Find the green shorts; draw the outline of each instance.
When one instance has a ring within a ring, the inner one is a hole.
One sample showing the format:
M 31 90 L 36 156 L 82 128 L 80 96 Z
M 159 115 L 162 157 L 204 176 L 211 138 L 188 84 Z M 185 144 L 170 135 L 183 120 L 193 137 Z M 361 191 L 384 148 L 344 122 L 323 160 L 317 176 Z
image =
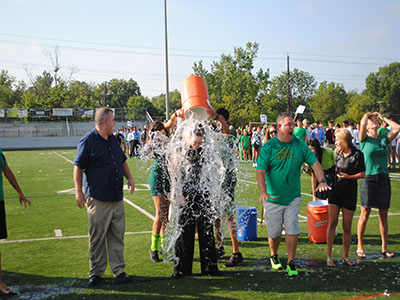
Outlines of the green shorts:
M 153 167 L 153 168 L 150 174 L 148 183 L 149 183 L 152 195 L 153 196 L 157 196 L 170 193 L 170 184 L 168 171 L 160 167 Z

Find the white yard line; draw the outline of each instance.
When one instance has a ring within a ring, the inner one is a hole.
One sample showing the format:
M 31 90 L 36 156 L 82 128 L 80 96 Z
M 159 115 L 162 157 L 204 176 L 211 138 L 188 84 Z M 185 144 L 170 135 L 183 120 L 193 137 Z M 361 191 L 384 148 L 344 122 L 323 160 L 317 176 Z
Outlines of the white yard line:
M 70 239 L 74 239 L 87 238 L 90 236 L 86 235 L 81 235 L 79 236 L 69 236 L 57 237 L 41 238 L 31 239 L 11 240 L 0 240 L 0 244 L 13 243 L 33 242 L 40 241 L 59 240 Z M 139 232 L 125 232 L 125 236 L 126 235 L 147 234 L 153 232 L 151 231 L 143 231 Z
M 73 164 L 73 161 L 70 160 L 64 156 L 60 154 L 55 151 L 52 152 L 54 153 L 65 160 L 72 164 Z
M 131 201 L 128 199 L 124 197 L 124 200 L 125 202 L 133 207 L 148 217 L 152 220 L 156 219 L 155 218 L 155 217 L 139 206 L 135 204 Z

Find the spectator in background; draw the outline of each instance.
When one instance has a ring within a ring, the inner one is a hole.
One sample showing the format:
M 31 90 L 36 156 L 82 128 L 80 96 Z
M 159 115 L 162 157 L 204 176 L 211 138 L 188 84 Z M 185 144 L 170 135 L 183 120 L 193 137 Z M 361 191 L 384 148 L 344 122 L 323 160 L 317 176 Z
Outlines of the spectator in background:
M 250 146 L 251 148 L 250 136 L 248 136 L 248 134 L 247 130 L 243 130 L 241 140 L 241 145 L 243 153 L 243 160 L 246 161 L 250 160 L 251 158 L 251 151 Z
M 352 142 L 353 142 L 353 146 L 358 150 L 360 150 L 360 143 L 359 136 L 360 128 L 360 124 L 358 123 L 357 122 L 356 127 L 353 132 L 354 134 Z
M 263 141 L 263 145 L 269 140 L 276 136 L 277 134 L 277 132 L 276 125 L 272 124 L 270 125 L 269 125 L 266 131 L 266 134 Z
M 253 129 L 253 133 L 251 139 L 252 151 L 253 151 L 252 155 L 253 163 L 253 167 L 256 167 L 257 165 L 257 160 L 262 144 L 262 138 L 261 131 L 260 127 L 254 127 Z
M 303 127 L 303 123 L 302 123 L 301 119 L 297 119 L 296 124 L 297 122 L 297 127 L 294 128 L 293 135 L 300 139 L 301 140 L 305 141 L 307 144 L 307 130 Z
M 310 126 L 310 122 L 306 119 L 304 119 L 303 122 L 304 128 L 306 129 L 307 133 L 307 140 L 308 142 L 311 137 L 312 130 Z
M 12 171 L 9 167 L 5 157 L 0 147 L 0 169 L 1 171 L 18 194 L 19 201 L 22 206 L 23 203 L 26 209 L 27 204 L 31 206 L 31 201 L 25 197 Z M 3 185 L 3 178 L 0 174 L 0 239 L 6 239 L 8 235 L 7 232 L 5 207 Z M 6 286 L 2 280 L 1 267 L 1 252 L 0 255 L 0 296 L 14 295 L 15 293 L 12 289 Z
M 348 120 L 344 120 L 343 123 L 343 128 L 348 129 L 351 134 L 353 138 L 354 135 L 353 130 L 351 126 L 350 125 L 349 121 Z
M 335 149 L 335 131 L 332 120 L 331 122 L 330 120 L 328 123 L 328 129 L 327 129 L 325 134 L 326 136 L 326 140 L 328 144 L 328 147 L 332 149 Z
M 321 127 L 320 129 L 320 123 L 319 121 L 315 121 L 315 130 L 314 128 L 311 134 L 311 138 L 316 138 L 320 144 L 321 146 L 322 144 L 323 146 L 325 139 L 326 141 L 325 132 Z

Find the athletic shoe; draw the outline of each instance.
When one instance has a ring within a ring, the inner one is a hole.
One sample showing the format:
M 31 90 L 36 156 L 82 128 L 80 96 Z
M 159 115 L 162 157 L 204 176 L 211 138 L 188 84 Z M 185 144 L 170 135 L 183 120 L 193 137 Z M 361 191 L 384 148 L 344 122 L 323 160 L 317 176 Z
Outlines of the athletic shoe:
M 225 267 L 234 267 L 240 265 L 243 261 L 243 257 L 241 253 L 239 252 L 232 254 L 232 255 L 229 260 L 225 265 Z
M 276 254 L 272 256 L 271 255 L 270 260 L 271 266 L 273 270 L 283 270 L 283 267 L 277 254 Z
M 218 259 L 223 257 L 225 254 L 224 246 L 220 246 L 218 247 L 217 248 L 217 255 Z
M 296 268 L 295 264 L 293 260 L 291 260 L 287 265 L 286 270 L 289 276 L 290 277 L 294 276 L 298 276 L 298 272 Z
M 162 260 L 160 260 L 158 255 L 158 251 L 152 251 L 150 247 L 149 254 L 150 252 L 150 257 L 153 262 L 159 262 Z

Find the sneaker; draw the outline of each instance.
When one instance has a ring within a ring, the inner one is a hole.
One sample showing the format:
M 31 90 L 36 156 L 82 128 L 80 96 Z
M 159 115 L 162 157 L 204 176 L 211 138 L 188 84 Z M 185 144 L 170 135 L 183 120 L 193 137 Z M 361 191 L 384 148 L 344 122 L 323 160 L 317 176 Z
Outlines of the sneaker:
M 243 261 L 243 257 L 241 253 L 239 252 L 240 253 L 236 253 L 232 254 L 232 255 L 229 260 L 225 265 L 225 267 L 234 267 L 240 265 Z
M 293 260 L 291 260 L 287 265 L 286 270 L 289 276 L 290 277 L 294 276 L 298 276 L 298 272 L 296 268 L 295 264 Z
M 158 251 L 153 251 L 150 249 L 149 251 L 151 260 L 154 262 L 159 262 L 162 260 L 160 260 L 158 255 Z
M 283 267 L 277 254 L 276 254 L 272 256 L 271 255 L 270 260 L 271 266 L 273 270 L 283 270 Z
M 225 254 L 224 246 L 220 246 L 218 247 L 217 248 L 217 255 L 218 259 L 223 257 Z

